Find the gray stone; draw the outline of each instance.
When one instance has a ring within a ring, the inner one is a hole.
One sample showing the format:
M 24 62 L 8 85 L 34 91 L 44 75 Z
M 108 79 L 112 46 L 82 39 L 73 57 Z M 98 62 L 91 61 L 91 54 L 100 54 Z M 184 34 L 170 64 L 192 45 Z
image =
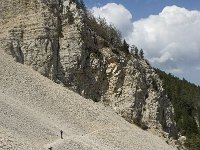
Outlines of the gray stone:
M 103 47 L 103 39 L 96 34 L 95 31 L 91 32 L 90 28 L 84 23 L 82 18 L 83 12 L 75 6 L 77 5 L 69 0 L 57 0 L 53 1 L 43 0 L 10 0 L 8 1 L 0 1 L 1 8 L 0 13 L 0 47 L 13 56 L 18 62 L 26 64 L 50 79 L 62 84 L 87 98 L 93 99 L 95 101 L 101 101 L 106 105 L 111 107 L 120 115 L 130 122 L 144 125 L 151 130 L 164 137 L 165 133 L 168 133 L 167 138 L 172 136 L 176 131 L 176 126 L 174 120 L 174 111 L 171 103 L 164 91 L 162 82 L 151 66 L 143 59 L 134 57 L 130 53 L 130 57 L 126 57 L 124 53 L 119 51 L 118 55 L 114 54 L 111 48 Z M 95 42 L 94 37 L 96 38 L 97 42 Z

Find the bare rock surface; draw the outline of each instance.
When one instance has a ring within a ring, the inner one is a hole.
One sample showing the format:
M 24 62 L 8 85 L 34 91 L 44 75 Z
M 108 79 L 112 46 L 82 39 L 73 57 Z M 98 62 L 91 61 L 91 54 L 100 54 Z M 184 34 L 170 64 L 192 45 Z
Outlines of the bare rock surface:
M 22 105 L 29 106 L 23 114 L 17 111 L 20 107 L 13 113 L 18 114 L 18 118 L 23 118 L 28 122 L 41 120 L 32 131 L 30 125 L 26 127 L 27 135 L 29 130 L 33 132 L 52 122 L 57 122 L 59 126 L 65 124 L 65 128 L 74 126 L 73 132 L 84 134 L 95 131 L 96 127 L 103 129 L 107 127 L 105 120 L 100 120 L 103 124 L 102 128 L 98 122 L 96 126 L 93 120 L 88 121 L 88 116 L 97 119 L 101 119 L 102 109 L 96 106 L 103 104 L 110 107 L 112 111 L 117 113 L 128 121 L 139 125 L 166 139 L 174 145 L 173 140 L 168 140 L 176 134 L 176 127 L 173 106 L 165 93 L 162 82 L 159 77 L 145 59 L 129 54 L 128 55 L 118 49 L 108 46 L 103 45 L 104 41 L 96 32 L 91 30 L 90 26 L 85 22 L 83 10 L 79 9 L 74 1 L 70 0 L 0 0 L 0 49 L 8 54 L 12 55 L 15 61 L 30 67 L 44 76 L 72 90 L 85 98 L 100 102 L 100 104 L 93 103 L 59 86 L 55 88 L 48 86 L 50 81 L 42 86 L 36 76 L 31 75 L 25 76 L 27 72 L 15 70 L 13 77 L 7 72 L 9 78 L 3 78 L 7 84 L 2 84 L 2 90 L 9 89 L 8 94 L 13 93 L 14 97 L 9 97 L 7 103 L 1 105 L 8 108 L 14 107 L 12 101 Z M 46 132 L 53 138 L 57 133 L 53 132 L 59 128 L 51 127 L 45 128 Z M 25 88 L 29 85 L 36 85 L 27 89 L 33 90 L 12 89 L 15 82 L 20 87 L 23 83 Z M 66 95 L 71 96 L 73 101 L 68 101 L 69 104 L 65 104 L 65 99 Z M 87 126 L 86 133 L 82 133 L 77 130 L 83 126 Z M 76 123 L 76 119 L 87 119 L 83 124 Z M 26 77 L 24 80 L 15 77 L 16 73 L 20 75 Z M 42 118 L 38 118 L 39 114 L 44 114 L 46 121 Z M 22 117 L 31 115 L 33 119 Z M 32 114 L 30 108 L 37 108 L 37 111 L 34 109 Z M 88 109 L 90 104 L 93 114 Z M 54 103 L 59 103 L 56 107 L 54 109 Z M 16 125 L 21 126 L 16 119 Z M 8 79 L 14 83 L 7 83 Z M 41 134 L 38 139 L 44 138 Z M 77 105 L 77 111 L 73 106 Z M 103 139 L 97 142 L 105 142 Z M 73 140 L 68 142 L 75 144 Z M 71 114 L 73 113 L 80 113 L 77 115 Z M 52 117 L 56 113 L 56 118 Z M 4 94 L 5 98 L 9 95 Z M 35 137 L 34 132 L 31 136 Z M 24 100 L 25 104 L 20 102 Z M 48 81 L 44 80 L 45 84 Z M 60 111 L 57 110 L 60 106 Z M 92 108 L 95 107 L 95 112 Z M 21 138 L 26 140 L 26 137 Z M 111 119 L 113 117 L 107 116 Z M 38 74 L 39 78 L 42 77 Z M 51 120 L 52 118 L 56 121 Z
M 100 103 L 95 103 L 91 100 L 85 99 L 77 94 L 55 83 L 31 69 L 13 61 L 11 57 L 6 54 L 2 51 L 0 51 L 1 56 L 0 59 L 0 125 L 0 149 L 19 150 L 38 150 L 47 149 L 51 147 L 56 150 L 64 150 L 68 149 L 73 150 L 96 150 L 100 149 L 109 150 L 128 150 L 132 149 L 145 150 L 172 150 L 173 148 L 165 143 L 162 139 L 147 132 L 142 130 L 134 125 L 130 124 L 112 111 L 109 107 L 105 107 Z M 60 139 L 60 130 L 64 131 L 63 135 L 64 139 Z

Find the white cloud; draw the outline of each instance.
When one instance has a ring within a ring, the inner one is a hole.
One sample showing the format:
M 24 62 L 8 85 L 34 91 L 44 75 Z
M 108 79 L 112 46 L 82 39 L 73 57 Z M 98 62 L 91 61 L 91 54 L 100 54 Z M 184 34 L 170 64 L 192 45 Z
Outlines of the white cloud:
M 168 6 L 163 9 L 158 15 L 152 15 L 147 18 L 142 19 L 131 23 L 132 17 L 131 13 L 123 6 L 113 3 L 109 3 L 104 6 L 99 8 L 95 7 L 93 9 L 95 16 L 100 16 L 106 18 L 107 22 L 112 23 L 121 31 L 128 42 L 137 46 L 144 49 L 146 56 L 153 65 L 160 68 L 180 76 L 186 75 L 189 80 L 194 81 L 199 79 L 196 74 L 199 68 L 194 66 L 200 66 L 200 11 L 192 11 L 182 8 L 175 6 Z M 192 78 L 196 77 L 196 79 Z
M 183 70 L 179 68 L 172 68 L 168 70 L 165 71 L 167 72 L 175 74 L 179 74 L 183 73 Z
M 196 70 L 199 71 L 200 71 L 200 66 L 195 67 Z
M 157 60 L 157 63 L 160 63 L 161 60 L 165 62 L 175 60 L 179 63 L 184 64 L 185 62 L 190 63 L 195 62 L 199 62 L 200 54 L 200 12 L 196 11 L 190 11 L 184 8 L 180 8 L 176 6 L 169 6 L 164 8 L 162 12 L 158 15 L 153 15 L 145 19 L 140 20 L 133 23 L 133 31 L 129 37 L 128 41 L 137 45 L 145 49 L 147 53 L 147 57 L 151 60 Z M 167 54 L 168 58 L 165 58 Z M 153 62 L 156 63 L 156 61 Z
M 99 16 L 106 19 L 107 22 L 114 25 L 121 31 L 123 36 L 125 37 L 129 35 L 130 32 L 131 34 L 133 27 L 132 29 L 132 25 L 131 18 L 132 20 L 132 15 L 123 5 L 114 3 L 108 3 L 108 4 L 102 7 L 93 7 L 92 10 L 94 14 L 95 17 L 99 17 Z

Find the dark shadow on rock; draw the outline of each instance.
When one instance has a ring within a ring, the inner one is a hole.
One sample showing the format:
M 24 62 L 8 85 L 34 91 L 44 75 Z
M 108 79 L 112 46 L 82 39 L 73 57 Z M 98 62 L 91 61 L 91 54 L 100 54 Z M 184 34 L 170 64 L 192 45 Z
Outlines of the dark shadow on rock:
M 17 62 L 24 64 L 24 55 L 19 44 L 19 41 L 17 40 L 13 41 L 12 41 L 10 46 L 10 50 L 11 54 L 15 59 Z

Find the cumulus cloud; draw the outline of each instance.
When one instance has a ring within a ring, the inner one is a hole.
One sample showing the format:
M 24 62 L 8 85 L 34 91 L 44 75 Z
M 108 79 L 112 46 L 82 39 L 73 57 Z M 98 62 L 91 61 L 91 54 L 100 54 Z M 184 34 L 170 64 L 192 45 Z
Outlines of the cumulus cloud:
M 108 23 L 115 25 L 121 32 L 123 37 L 127 37 L 132 31 L 133 28 L 131 20 L 132 19 L 132 15 L 123 5 L 114 3 L 109 3 L 102 7 L 93 7 L 92 10 L 94 14 L 95 17 L 100 17 L 105 18 Z
M 129 36 L 128 42 L 134 43 L 140 47 L 144 48 L 147 54 L 147 57 L 154 63 L 168 63 L 172 61 L 177 64 L 178 63 L 183 65 L 186 64 L 195 63 L 199 62 L 200 54 L 200 11 L 190 11 L 184 8 L 180 8 L 176 6 L 169 6 L 164 8 L 162 12 L 158 15 L 152 15 L 145 19 L 140 20 L 133 23 L 133 32 Z
M 200 66 L 195 67 L 196 70 L 199 71 L 200 71 Z
M 108 22 L 113 24 L 123 33 L 124 37 L 128 42 L 129 44 L 133 44 L 139 47 L 144 49 L 145 55 L 154 66 L 162 69 L 166 71 L 182 77 L 186 76 L 190 81 L 196 80 L 196 83 L 200 84 L 198 75 L 200 66 L 200 11 L 192 11 L 182 8 L 175 6 L 168 6 L 163 9 L 158 15 L 151 15 L 147 18 L 132 22 L 132 16 L 130 12 L 123 6 L 119 4 L 109 3 L 104 6 L 99 8 L 95 7 L 93 9 L 95 16 L 100 16 L 105 18 Z

